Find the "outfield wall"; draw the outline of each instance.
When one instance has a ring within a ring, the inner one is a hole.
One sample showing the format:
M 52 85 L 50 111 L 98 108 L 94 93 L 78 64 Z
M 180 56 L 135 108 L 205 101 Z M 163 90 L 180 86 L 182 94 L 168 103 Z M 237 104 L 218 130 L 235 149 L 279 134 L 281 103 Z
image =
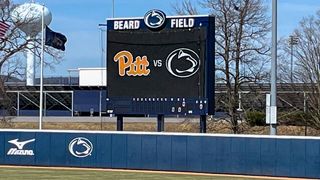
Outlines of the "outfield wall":
M 320 178 L 320 138 L 314 137 L 303 137 L 281 136 L 277 137 L 267 136 L 234 135 L 162 133 L 120 132 L 112 132 L 60 131 L 9 130 L 0 130 L 0 164 L 5 165 L 59 166 L 78 167 L 112 168 L 181 171 L 238 174 L 296 177 Z

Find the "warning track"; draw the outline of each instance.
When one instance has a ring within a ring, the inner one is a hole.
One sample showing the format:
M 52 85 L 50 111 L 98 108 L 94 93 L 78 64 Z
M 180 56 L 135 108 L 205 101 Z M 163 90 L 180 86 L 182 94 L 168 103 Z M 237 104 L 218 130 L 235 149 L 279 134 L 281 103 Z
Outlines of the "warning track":
M 294 178 L 280 177 L 260 176 L 237 175 L 225 174 L 218 174 L 204 173 L 184 172 L 163 171 L 140 170 L 136 170 L 118 169 L 112 169 L 92 168 L 88 168 L 68 167 L 53 167 L 33 166 L 24 166 L 0 165 L 0 168 L 6 168 L 27 169 L 36 169 L 57 170 L 63 170 L 84 171 L 95 171 L 116 172 L 122 172 L 143 173 L 148 173 L 161 174 L 182 175 L 203 176 L 216 177 L 220 177 L 241 178 L 260 179 L 281 180 L 303 180 L 303 178 Z

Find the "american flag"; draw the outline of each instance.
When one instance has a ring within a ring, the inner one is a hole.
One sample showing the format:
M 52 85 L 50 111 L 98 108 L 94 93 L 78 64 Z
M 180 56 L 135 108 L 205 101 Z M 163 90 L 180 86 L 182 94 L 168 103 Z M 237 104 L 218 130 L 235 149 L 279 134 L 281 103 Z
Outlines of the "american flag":
M 5 35 L 10 26 L 6 23 L 4 22 L 0 22 L 0 38 L 3 38 Z

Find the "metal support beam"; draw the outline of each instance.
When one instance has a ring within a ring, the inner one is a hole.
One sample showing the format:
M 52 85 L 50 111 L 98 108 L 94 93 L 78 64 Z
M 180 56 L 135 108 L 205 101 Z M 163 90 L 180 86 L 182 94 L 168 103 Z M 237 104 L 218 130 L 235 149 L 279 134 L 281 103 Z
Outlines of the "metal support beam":
M 303 92 L 304 98 L 304 105 L 303 110 L 304 108 L 304 113 L 308 112 L 307 111 L 307 99 L 306 92 Z
M 21 93 L 17 92 L 17 113 L 16 111 L 18 117 L 19 115 L 20 117 L 20 94 Z
M 123 116 L 121 115 L 117 115 L 117 131 L 123 131 Z
M 200 133 L 206 133 L 206 115 L 200 115 Z
M 100 90 L 99 95 L 99 116 L 101 119 L 102 115 L 102 90 Z
M 158 115 L 157 118 L 157 132 L 163 132 L 164 130 L 164 115 L 160 114 L 162 115 Z
M 27 100 L 34 105 L 39 108 L 39 105 L 26 96 L 21 92 L 20 95 L 26 99 Z
M 303 93 L 304 97 L 304 105 L 303 110 L 304 108 L 304 113 L 307 113 L 307 96 L 306 92 Z M 305 118 L 305 136 L 309 135 L 308 134 L 308 122 Z
M 71 114 L 72 118 L 74 115 L 74 93 L 72 90 L 71 96 L 72 100 L 71 105 L 71 111 L 72 109 Z
M 70 108 L 66 105 L 60 101 L 56 98 L 51 95 L 49 94 L 51 93 L 46 93 L 46 95 L 53 99 L 55 101 L 62 106 L 71 112 L 72 112 L 72 108 Z
M 48 93 L 44 92 L 44 98 L 43 96 L 44 100 L 44 104 L 43 111 L 43 116 L 46 116 L 47 104 L 47 94 Z

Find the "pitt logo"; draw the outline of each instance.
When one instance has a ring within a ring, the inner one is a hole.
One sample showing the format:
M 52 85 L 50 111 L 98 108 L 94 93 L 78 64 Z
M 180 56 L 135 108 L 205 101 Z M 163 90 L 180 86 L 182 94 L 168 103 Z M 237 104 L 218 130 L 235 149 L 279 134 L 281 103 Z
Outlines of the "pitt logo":
M 144 57 L 138 56 L 136 57 L 134 62 L 133 57 L 133 56 L 130 52 L 126 51 L 121 51 L 114 56 L 114 61 L 117 62 L 118 62 L 119 71 L 119 75 L 122 76 L 126 76 L 124 75 L 131 76 L 146 76 L 150 74 L 150 69 L 148 69 L 149 63 L 147 57 L 148 56 L 142 56 Z

